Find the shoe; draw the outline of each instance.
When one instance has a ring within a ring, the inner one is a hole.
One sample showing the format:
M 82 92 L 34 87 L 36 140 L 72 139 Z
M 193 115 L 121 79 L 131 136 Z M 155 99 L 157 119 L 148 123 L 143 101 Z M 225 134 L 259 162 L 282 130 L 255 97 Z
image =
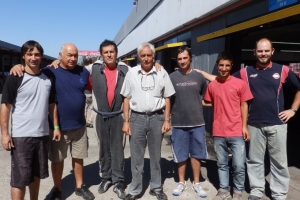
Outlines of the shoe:
M 162 191 L 164 190 L 150 190 L 149 193 L 150 195 L 155 196 L 156 196 L 158 200 L 167 200 L 168 199 L 166 194 Z
M 76 188 L 75 190 L 75 194 L 78 196 L 82 196 L 81 197 L 86 200 L 91 200 L 95 199 L 95 197 L 91 191 L 90 193 L 90 190 L 84 185 L 86 184 L 82 184 L 80 188 Z
M 50 200 L 61 200 L 61 191 L 58 190 L 58 188 L 53 188 L 52 191 L 50 198 Z
M 202 198 L 206 198 L 207 196 L 206 192 L 204 191 L 200 184 L 201 183 L 195 183 L 197 184 L 193 184 L 192 189 L 196 192 L 198 196 Z
M 253 195 L 249 195 L 248 198 L 248 200 L 261 200 L 261 197 Z
M 99 186 L 98 191 L 100 194 L 104 193 L 108 190 L 112 183 L 110 180 L 102 179 L 102 180 Z
M 218 191 L 217 195 L 215 196 L 213 200 L 232 200 L 232 198 L 229 191 L 224 189 L 220 188 Z
M 180 182 L 179 182 L 177 186 L 173 191 L 172 194 L 175 196 L 180 196 L 184 190 L 185 191 L 187 188 L 186 183 Z
M 124 186 L 122 181 L 117 183 L 116 183 L 113 189 L 113 191 L 117 194 L 120 199 L 124 199 L 126 196 L 126 194 L 124 190 Z
M 131 195 L 132 194 L 127 194 L 124 200 L 134 200 L 138 197 L 137 196 Z
M 234 190 L 233 196 L 232 200 L 242 200 L 243 199 L 242 192 L 243 191 Z

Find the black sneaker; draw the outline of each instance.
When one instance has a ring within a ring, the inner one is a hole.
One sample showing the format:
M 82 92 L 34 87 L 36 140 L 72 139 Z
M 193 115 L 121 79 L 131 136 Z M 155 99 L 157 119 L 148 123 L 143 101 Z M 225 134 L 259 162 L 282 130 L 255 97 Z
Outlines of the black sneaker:
M 95 199 L 95 197 L 91 191 L 90 193 L 90 190 L 84 185 L 86 184 L 82 184 L 81 187 L 82 188 L 77 188 L 75 189 L 75 193 L 77 196 L 81 196 L 83 199 L 87 200 L 91 200 Z
M 50 200 L 61 200 L 61 191 L 58 190 L 58 188 L 53 188 L 52 191 L 50 198 Z
M 102 180 L 99 186 L 98 191 L 100 194 L 104 193 L 108 190 L 112 183 L 110 180 L 102 179 Z
M 137 199 L 137 196 L 131 195 L 132 194 L 127 194 L 125 198 L 125 200 L 133 200 Z
M 155 196 L 156 196 L 158 200 L 167 200 L 168 199 L 167 196 L 163 191 L 164 190 L 155 190 L 157 191 L 153 190 L 150 190 L 149 193 L 150 195 Z
M 121 181 L 117 183 L 116 183 L 113 189 L 113 191 L 117 194 L 120 199 L 124 199 L 126 196 L 126 194 L 124 190 L 124 186 L 122 181 Z

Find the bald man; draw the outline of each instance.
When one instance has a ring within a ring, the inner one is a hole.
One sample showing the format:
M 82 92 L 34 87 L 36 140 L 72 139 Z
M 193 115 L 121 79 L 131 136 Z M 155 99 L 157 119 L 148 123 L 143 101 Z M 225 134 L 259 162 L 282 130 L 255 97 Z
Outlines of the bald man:
M 55 77 L 54 82 L 56 93 L 59 116 L 60 126 L 49 125 L 51 129 L 60 129 L 62 134 L 60 142 L 54 141 L 50 143 L 49 154 L 49 158 L 52 162 L 51 166 L 54 184 L 54 187 L 50 199 L 57 200 L 61 199 L 61 182 L 64 164 L 64 160 L 67 156 L 68 147 L 70 146 L 70 152 L 72 156 L 72 163 L 76 184 L 75 194 L 87 200 L 91 200 L 95 198 L 83 182 L 83 159 L 88 157 L 88 140 L 85 128 L 86 123 L 84 114 L 86 97 L 84 91 L 88 83 L 89 71 L 83 67 L 77 65 L 78 57 L 78 51 L 75 45 L 68 43 L 62 46 L 59 55 L 60 59 L 60 63 L 57 69 L 48 67 L 42 69 L 42 71 L 51 74 Z M 16 66 L 12 69 L 20 68 L 20 66 Z

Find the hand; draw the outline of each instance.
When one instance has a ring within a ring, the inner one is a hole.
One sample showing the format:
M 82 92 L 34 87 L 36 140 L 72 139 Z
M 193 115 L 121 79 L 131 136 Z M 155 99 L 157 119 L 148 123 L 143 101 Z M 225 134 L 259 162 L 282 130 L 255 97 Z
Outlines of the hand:
M 243 127 L 242 132 L 244 141 L 249 141 L 250 139 L 250 135 L 249 131 L 247 127 Z
M 169 131 L 170 129 L 171 131 L 171 127 L 170 122 L 165 120 L 162 127 L 162 132 L 163 134 Z
M 11 75 L 22 77 L 23 75 L 24 70 L 25 72 L 25 67 L 22 65 L 20 64 L 16 64 L 18 65 L 14 65 L 11 69 L 10 72 L 10 76 Z
M 122 130 L 126 135 L 130 135 L 131 137 L 131 133 L 130 124 L 129 122 L 123 122 L 123 125 Z
M 158 63 L 156 61 L 155 63 L 155 67 L 156 71 L 160 71 L 160 70 L 164 69 L 164 67 Z
M 54 67 L 56 70 L 61 62 L 59 61 L 61 60 L 55 60 L 49 65 L 47 66 L 50 67 Z
M 287 123 L 289 119 L 295 115 L 295 112 L 291 110 L 285 110 L 279 113 L 279 118 L 286 123 Z
M 3 135 L 2 133 L 2 145 L 5 150 L 10 151 L 12 147 L 13 149 L 14 147 L 14 146 L 11 136 L 8 134 Z
M 55 129 L 53 133 L 53 136 L 52 140 L 59 141 L 60 141 L 61 137 L 61 133 L 59 129 Z

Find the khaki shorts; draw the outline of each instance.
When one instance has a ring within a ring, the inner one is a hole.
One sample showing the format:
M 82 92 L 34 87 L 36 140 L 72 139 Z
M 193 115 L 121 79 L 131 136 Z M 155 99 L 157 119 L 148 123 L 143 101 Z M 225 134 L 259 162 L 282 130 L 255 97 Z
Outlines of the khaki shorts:
M 64 160 L 67 156 L 68 145 L 69 146 L 70 144 L 70 151 L 72 158 L 82 159 L 88 157 L 88 139 L 86 129 L 86 127 L 84 126 L 78 129 L 61 131 L 62 136 L 60 141 L 54 141 L 52 140 L 53 134 L 53 130 L 50 131 L 50 139 L 49 156 L 49 160 L 53 162 L 60 162 Z

